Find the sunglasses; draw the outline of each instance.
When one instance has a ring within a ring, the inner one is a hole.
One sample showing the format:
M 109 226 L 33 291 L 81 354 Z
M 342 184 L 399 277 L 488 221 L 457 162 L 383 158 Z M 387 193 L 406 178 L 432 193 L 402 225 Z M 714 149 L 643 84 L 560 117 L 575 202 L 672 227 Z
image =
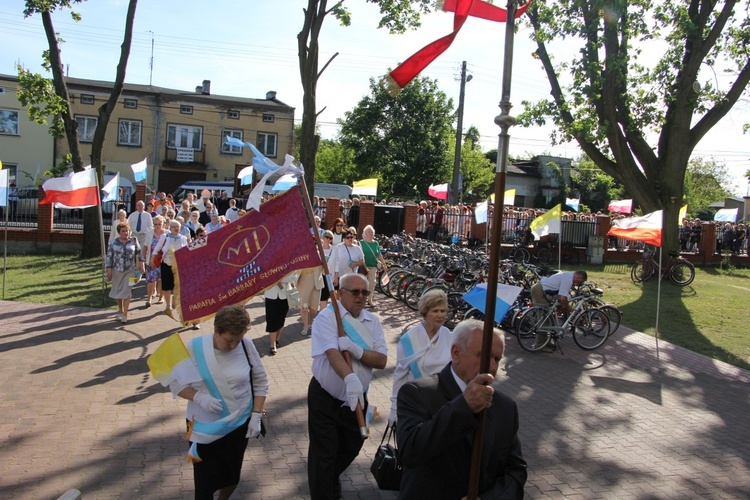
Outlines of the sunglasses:
M 347 236 L 345 237 L 344 238 L 344 239 L 349 240 L 349 239 L 353 239 L 353 236 Z
M 328 239 L 333 240 L 333 237 L 329 236 L 324 236 L 324 238 Z
M 365 297 L 369 296 L 371 292 L 369 290 L 363 289 L 353 289 L 355 290 L 342 288 L 342 290 L 346 290 L 347 291 L 355 297 L 357 297 L 361 295 Z

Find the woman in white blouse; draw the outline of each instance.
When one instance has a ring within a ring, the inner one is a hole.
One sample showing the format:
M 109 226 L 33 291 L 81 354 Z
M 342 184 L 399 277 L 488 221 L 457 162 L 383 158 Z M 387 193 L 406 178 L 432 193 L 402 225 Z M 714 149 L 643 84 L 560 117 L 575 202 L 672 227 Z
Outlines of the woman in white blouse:
M 172 295 L 174 288 L 174 277 L 171 266 L 174 262 L 174 251 L 179 249 L 188 245 L 187 238 L 180 234 L 181 224 L 176 220 L 169 221 L 169 232 L 162 235 L 153 252 L 152 261 L 155 254 L 162 253 L 161 271 L 162 289 L 166 305 L 165 314 L 172 316 L 171 310 L 174 306 L 172 299 Z
M 334 247 L 332 260 L 334 264 L 330 270 L 333 275 L 334 288 L 338 289 L 339 283 L 339 279 L 346 274 L 352 273 L 356 273 L 359 266 L 364 266 L 364 256 L 363 251 L 359 246 L 354 244 L 354 234 L 348 231 L 343 234 L 343 243 L 339 244 Z
M 396 423 L 397 417 L 397 397 L 399 389 L 408 382 L 424 377 L 428 377 L 441 371 L 451 359 L 452 334 L 444 325 L 447 312 L 447 295 L 441 290 L 434 289 L 425 293 L 419 300 L 418 309 L 423 318 L 421 322 L 403 334 L 399 340 L 397 347 L 397 363 L 394 373 L 391 407 L 388 423 L 392 425 Z

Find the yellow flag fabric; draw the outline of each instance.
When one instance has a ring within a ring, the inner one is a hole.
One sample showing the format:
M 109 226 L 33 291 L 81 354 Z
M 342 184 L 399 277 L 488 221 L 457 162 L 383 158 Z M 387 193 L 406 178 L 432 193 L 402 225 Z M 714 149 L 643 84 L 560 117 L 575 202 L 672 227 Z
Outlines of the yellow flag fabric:
M 166 339 L 147 360 L 148 365 L 153 377 L 164 385 L 168 385 L 170 381 L 174 379 L 173 370 L 182 363 L 191 363 L 189 354 L 179 334 L 175 333 Z
M 681 224 L 683 219 L 686 217 L 688 205 L 687 204 L 682 207 L 681 208 L 678 215 L 678 224 Z
M 508 205 L 513 206 L 515 203 L 516 189 L 505 190 L 504 197 L 504 205 Z M 495 198 L 494 193 L 490 195 L 490 202 L 494 204 Z
M 558 204 L 544 214 L 533 220 L 529 226 L 536 239 L 540 239 L 544 236 L 551 233 L 560 233 L 561 223 L 561 204 Z
M 378 178 L 372 178 L 353 182 L 353 187 L 352 194 L 354 195 L 377 196 Z

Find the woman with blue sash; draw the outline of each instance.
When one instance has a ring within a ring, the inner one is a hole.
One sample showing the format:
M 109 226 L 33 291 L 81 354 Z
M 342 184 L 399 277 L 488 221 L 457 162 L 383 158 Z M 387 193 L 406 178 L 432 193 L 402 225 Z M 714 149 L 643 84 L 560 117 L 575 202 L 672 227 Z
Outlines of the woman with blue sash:
M 429 377 L 440 372 L 451 360 L 451 353 L 452 335 L 449 329 L 443 326 L 447 312 L 447 295 L 442 290 L 434 289 L 425 293 L 420 299 L 418 305 L 418 310 L 423 318 L 421 322 L 404 333 L 399 340 L 397 347 L 397 362 L 394 374 L 390 413 L 387 423 L 394 425 L 397 419 L 397 401 L 398 391 L 404 384 L 423 377 Z
M 219 499 L 228 499 L 238 484 L 245 451 L 250 438 L 260 436 L 263 407 L 269 388 L 268 378 L 253 342 L 244 338 L 250 323 L 250 316 L 240 304 L 223 307 L 214 318 L 214 334 L 195 338 L 185 346 L 192 362 L 187 366 L 173 370 L 170 388 L 174 394 L 188 400 L 187 415 L 188 439 L 190 443 L 188 458 L 194 464 L 195 500 L 213 499 L 214 492 L 219 491 Z

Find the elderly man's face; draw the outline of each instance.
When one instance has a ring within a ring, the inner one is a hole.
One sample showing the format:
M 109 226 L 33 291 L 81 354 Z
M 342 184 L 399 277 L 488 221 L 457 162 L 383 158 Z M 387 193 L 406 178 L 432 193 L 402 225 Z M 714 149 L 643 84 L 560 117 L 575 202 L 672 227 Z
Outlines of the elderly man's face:
M 457 375 L 467 384 L 479 374 L 483 334 L 482 330 L 474 330 L 470 335 L 467 349 L 463 350 L 458 344 L 454 344 L 451 348 L 451 353 L 453 368 Z M 502 340 L 493 334 L 493 339 L 490 360 L 490 366 L 489 373 L 495 376 L 504 351 L 504 346 Z
M 144 202 L 142 201 L 138 201 L 136 204 L 136 210 L 139 211 L 139 212 L 144 210 L 145 206 Z
M 366 279 L 360 275 L 356 275 L 356 277 L 348 278 L 346 288 L 342 285 L 340 289 L 341 291 L 341 304 L 347 311 L 355 317 L 358 317 L 365 305 L 367 298 L 365 294 L 368 294 L 368 284 Z

